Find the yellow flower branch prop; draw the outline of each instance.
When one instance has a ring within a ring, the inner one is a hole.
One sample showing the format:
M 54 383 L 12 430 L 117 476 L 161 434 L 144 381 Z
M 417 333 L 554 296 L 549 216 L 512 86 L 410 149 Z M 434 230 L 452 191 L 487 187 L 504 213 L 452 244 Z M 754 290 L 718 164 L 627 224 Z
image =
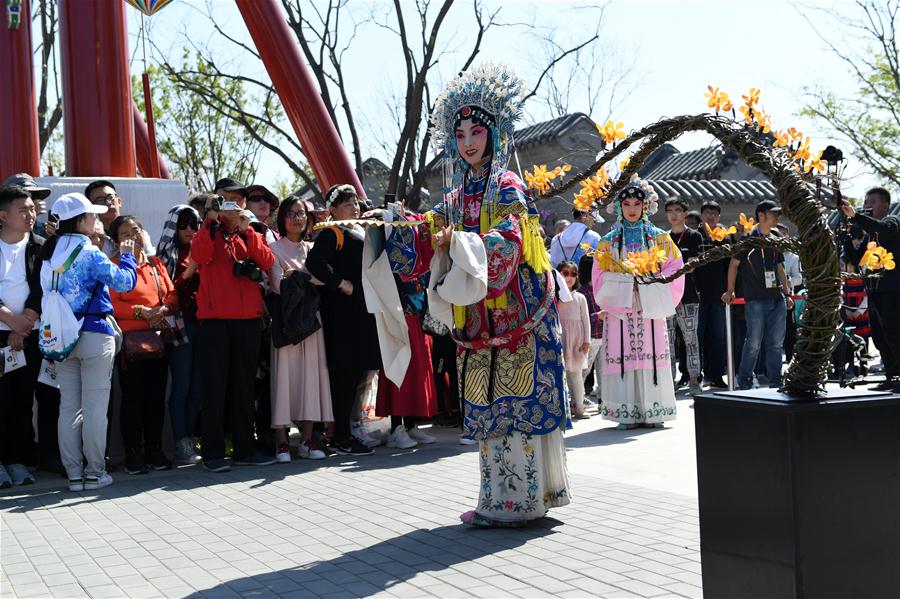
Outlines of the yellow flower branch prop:
M 668 256 L 667 250 L 659 245 L 654 245 L 650 248 L 641 250 L 637 252 L 628 252 L 626 260 L 619 260 L 610 251 L 594 249 L 586 243 L 580 245 L 586 255 L 592 256 L 604 270 L 618 270 L 639 278 L 659 273 Z
M 574 205 L 579 210 L 588 211 L 595 202 L 601 200 L 606 197 L 609 184 L 609 179 L 608 174 L 605 168 L 602 168 L 597 171 L 597 175 L 580 181 L 581 189 L 574 197 Z
M 718 87 L 713 87 L 712 85 L 708 85 L 708 92 L 703 93 L 707 100 L 707 107 L 715 109 L 717 115 L 721 111 L 727 112 L 732 110 L 733 106 L 731 101 L 727 93 L 720 91 Z
M 730 235 L 734 234 L 738 231 L 734 225 L 727 229 L 721 226 L 717 226 L 716 228 L 711 228 L 709 224 L 705 224 L 706 230 L 711 239 L 720 242 Z
M 614 144 L 618 140 L 623 139 L 627 136 L 624 130 L 624 124 L 621 122 L 614 123 L 612 120 L 608 120 L 603 126 L 596 125 L 598 131 L 603 139 L 605 144 Z
M 882 269 L 889 270 L 893 270 L 896 266 L 894 260 L 893 254 L 873 241 L 868 243 L 866 251 L 860 261 L 860 266 L 870 270 L 878 270 Z
M 749 234 L 758 227 L 758 223 L 754 223 L 754 218 L 751 217 L 749 218 L 742 212 L 739 217 L 739 223 L 742 227 L 744 236 Z
M 524 175 L 528 187 L 540 193 L 544 193 L 550 189 L 552 180 L 564 177 L 565 174 L 572 169 L 571 165 L 565 164 L 548 171 L 547 165 L 535 165 L 532 172 L 525 170 Z

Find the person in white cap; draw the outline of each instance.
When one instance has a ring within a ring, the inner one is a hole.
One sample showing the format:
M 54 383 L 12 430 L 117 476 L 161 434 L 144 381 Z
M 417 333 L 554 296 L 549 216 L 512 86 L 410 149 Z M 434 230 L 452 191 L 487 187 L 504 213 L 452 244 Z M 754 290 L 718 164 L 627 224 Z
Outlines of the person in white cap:
M 565 261 L 571 261 L 577 264 L 584 253 L 583 243 L 595 249 L 600 239 L 600 234 L 592 230 L 595 224 L 602 224 L 606 220 L 596 211 L 583 211 L 573 208 L 573 222 L 551 240 L 550 251 L 550 264 L 558 264 Z
M 52 213 L 59 217 L 57 233 L 44 244 L 40 257 L 44 262 L 41 269 L 41 288 L 46 295 L 54 287 L 70 306 L 76 318 L 81 320 L 81 333 L 75 346 L 65 359 L 56 363 L 61 399 L 58 429 L 61 458 L 69 479 L 69 489 L 73 491 L 100 489 L 114 482 L 105 469 L 107 410 L 117 335 L 121 335 L 112 317 L 113 309 L 108 288 L 123 292 L 132 290 L 136 281 L 136 261 L 133 251 L 135 242 L 128 240 L 119 244 L 120 262 L 118 267 L 90 241 L 97 215 L 107 212 L 107 206 L 91 204 L 83 194 L 71 193 L 62 196 L 52 205 Z

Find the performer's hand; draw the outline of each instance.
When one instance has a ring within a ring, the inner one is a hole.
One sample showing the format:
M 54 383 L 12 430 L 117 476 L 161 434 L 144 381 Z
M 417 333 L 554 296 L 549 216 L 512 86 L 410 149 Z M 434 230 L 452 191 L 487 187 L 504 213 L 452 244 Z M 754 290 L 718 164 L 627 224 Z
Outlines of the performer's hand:
M 581 345 L 580 350 L 583 353 L 588 353 L 590 349 L 590 342 L 586 342 Z
M 734 295 L 735 297 L 734 291 L 726 291 L 721 297 L 722 302 L 725 304 L 731 304 L 734 299 Z
M 339 291 L 347 295 L 352 295 L 354 289 L 353 285 L 350 281 L 346 280 L 342 280 L 338 287 Z
M 453 232 L 453 226 L 448 226 L 435 235 L 436 250 L 447 252 L 449 250 L 450 244 Z

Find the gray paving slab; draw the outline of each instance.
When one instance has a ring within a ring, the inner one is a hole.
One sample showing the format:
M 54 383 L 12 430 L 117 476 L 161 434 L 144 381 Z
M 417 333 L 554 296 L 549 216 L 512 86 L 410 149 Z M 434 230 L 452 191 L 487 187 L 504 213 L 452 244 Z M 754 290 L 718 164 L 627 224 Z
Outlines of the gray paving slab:
M 692 410 L 681 400 L 678 420 L 661 431 L 618 431 L 598 418 L 576 423 L 567 440 L 573 502 L 537 526 L 522 529 L 472 530 L 459 525 L 457 515 L 475 505 L 478 486 L 476 449 L 457 445 L 455 431 L 436 428 L 437 444 L 403 452 L 381 448 L 371 457 L 333 457 L 321 462 L 300 461 L 266 468 L 236 468 L 231 473 L 211 474 L 192 466 L 136 477 L 114 474 L 115 485 L 93 493 L 69 493 L 60 480 L 39 476 L 36 485 L 0 492 L 0 585 L 18 597 L 36 588 L 48 597 L 394 597 L 572 597 L 701 596 Z

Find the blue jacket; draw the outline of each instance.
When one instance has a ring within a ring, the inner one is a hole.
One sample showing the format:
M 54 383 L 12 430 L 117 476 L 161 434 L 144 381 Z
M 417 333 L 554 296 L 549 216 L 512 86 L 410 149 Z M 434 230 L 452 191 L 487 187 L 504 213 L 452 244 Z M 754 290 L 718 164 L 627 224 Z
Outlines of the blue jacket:
M 71 307 L 76 318 L 83 318 L 82 331 L 113 335 L 113 331 L 105 317 L 114 314 L 108 287 L 121 292 L 131 291 L 136 283 L 136 258 L 131 254 L 123 255 L 118 266 L 90 242 L 89 238 L 80 234 L 68 234 L 60 237 L 50 260 L 43 263 L 41 271 L 41 286 L 45 294 L 52 289 L 53 271 L 63 266 L 79 245 L 84 244 L 81 250 L 71 264 L 59 277 L 58 290 Z

